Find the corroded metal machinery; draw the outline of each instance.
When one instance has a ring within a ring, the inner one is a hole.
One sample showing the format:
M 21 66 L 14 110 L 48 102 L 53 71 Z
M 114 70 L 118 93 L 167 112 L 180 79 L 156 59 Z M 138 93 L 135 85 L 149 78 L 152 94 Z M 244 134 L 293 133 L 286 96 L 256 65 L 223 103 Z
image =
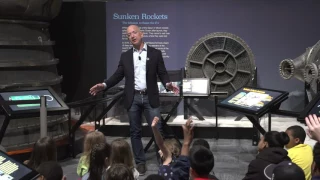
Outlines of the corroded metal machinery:
M 208 34 L 197 41 L 191 48 L 188 54 L 186 62 L 186 74 L 187 78 L 209 78 L 211 82 L 211 91 L 227 91 L 229 95 L 245 85 L 251 85 L 255 75 L 255 67 L 254 56 L 251 50 L 244 40 L 234 34 L 223 32 L 218 32 L 216 33 Z
M 281 77 L 287 80 L 288 80 L 294 77 L 295 78 L 306 83 L 306 91 L 308 99 L 308 102 L 310 102 L 320 90 L 318 86 L 319 82 L 320 55 L 320 41 L 318 41 L 315 45 L 306 49 L 306 52 L 294 59 L 286 59 L 282 61 L 281 62 L 279 66 L 280 73 Z
M 58 75 L 56 66 L 59 60 L 54 57 L 52 47 L 55 43 L 50 40 L 50 36 L 48 28 L 50 24 L 50 20 L 57 16 L 60 10 L 62 0 L 35 0 L 31 1 L 11 0 L 4 0 L 0 2 L 0 89 L 14 89 L 24 87 L 34 87 L 51 86 L 63 98 L 60 88 L 60 84 L 62 77 Z M 4 138 L 2 144 L 8 151 L 31 147 L 34 142 L 39 138 L 39 118 L 26 118 L 24 119 L 14 119 L 10 121 L 9 125 Z M 48 118 L 48 134 L 56 139 L 64 138 L 68 135 L 67 116 L 52 116 Z

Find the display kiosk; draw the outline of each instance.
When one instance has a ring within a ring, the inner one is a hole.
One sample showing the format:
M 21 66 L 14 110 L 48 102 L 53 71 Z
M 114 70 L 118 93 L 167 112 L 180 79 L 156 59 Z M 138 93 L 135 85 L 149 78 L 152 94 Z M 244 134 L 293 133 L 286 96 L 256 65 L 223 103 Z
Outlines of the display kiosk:
M 67 114 L 69 113 L 69 117 L 70 117 L 69 108 L 58 95 L 51 87 L 34 87 L 30 88 L 22 88 L 11 90 L 2 90 L 0 93 L 0 101 L 1 107 L 5 116 L 5 118 L 0 131 L 0 143 L 1 143 L 8 125 L 11 119 L 19 119 L 36 117 L 40 117 L 40 97 L 45 95 L 46 99 L 46 107 L 48 116 L 54 115 Z M 69 130 L 70 128 L 70 118 L 69 119 Z
M 257 145 L 259 141 L 259 137 L 260 133 L 265 135 L 266 131 L 261 127 L 259 120 L 262 116 L 268 113 L 271 113 L 278 110 L 282 102 L 288 98 L 289 93 L 287 92 L 275 90 L 259 88 L 251 87 L 243 87 L 238 90 L 227 98 L 219 103 L 218 106 L 219 107 L 238 112 L 246 116 L 249 120 L 259 132 L 255 132 L 253 136 L 253 145 Z
M 299 115 L 297 119 L 300 122 L 305 124 L 305 117 L 306 117 L 313 114 L 317 115 L 317 117 L 320 117 L 320 93 L 318 93 L 313 100 L 309 103 L 308 104 L 304 109 Z
M 8 155 L 4 152 L 0 151 L 0 179 L 3 180 L 36 180 L 38 176 L 39 178 L 39 173 L 23 164 L 15 160 Z
M 182 88 L 183 86 L 183 91 L 182 93 L 185 100 L 184 103 L 184 119 L 188 119 L 189 113 L 190 110 L 199 120 L 204 120 L 204 119 L 200 112 L 195 108 L 194 104 L 194 100 L 195 98 L 200 99 L 208 99 L 208 98 L 210 94 L 210 82 L 208 78 L 184 78 Z

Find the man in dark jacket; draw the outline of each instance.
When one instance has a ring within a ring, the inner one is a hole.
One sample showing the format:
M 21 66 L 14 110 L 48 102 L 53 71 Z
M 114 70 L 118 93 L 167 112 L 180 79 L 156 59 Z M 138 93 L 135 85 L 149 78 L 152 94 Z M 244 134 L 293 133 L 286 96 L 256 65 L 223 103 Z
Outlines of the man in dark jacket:
M 135 161 L 137 165 L 137 169 L 142 176 L 146 171 L 146 159 L 141 139 L 142 133 L 142 114 L 144 111 L 145 118 L 150 127 L 154 117 L 160 117 L 160 102 L 157 81 L 158 76 L 165 88 L 177 94 L 179 93 L 179 88 L 170 81 L 162 56 L 161 51 L 147 45 L 143 40 L 143 33 L 137 25 L 130 25 L 127 29 L 127 37 L 133 47 L 127 51 L 121 54 L 120 61 L 118 67 L 110 78 L 105 80 L 103 83 L 99 83 L 90 88 L 90 94 L 95 95 L 101 91 L 109 89 L 118 83 L 125 77 L 124 98 L 124 105 L 127 110 L 129 119 L 131 143 Z M 161 131 L 161 123 L 158 123 L 158 127 Z

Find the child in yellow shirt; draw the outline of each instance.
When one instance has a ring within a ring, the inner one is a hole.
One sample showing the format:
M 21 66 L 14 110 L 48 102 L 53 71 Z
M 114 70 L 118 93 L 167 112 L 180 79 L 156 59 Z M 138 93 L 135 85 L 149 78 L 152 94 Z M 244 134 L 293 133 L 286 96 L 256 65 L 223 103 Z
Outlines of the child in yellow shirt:
M 287 128 L 286 132 L 288 135 L 290 139 L 289 143 L 286 146 L 286 147 L 288 151 L 288 155 L 291 159 L 293 163 L 297 164 L 304 172 L 305 174 L 306 180 L 311 180 L 311 167 L 313 162 L 313 158 L 312 147 L 304 143 L 306 137 L 306 133 L 304 129 L 300 126 L 295 125 L 288 128 Z

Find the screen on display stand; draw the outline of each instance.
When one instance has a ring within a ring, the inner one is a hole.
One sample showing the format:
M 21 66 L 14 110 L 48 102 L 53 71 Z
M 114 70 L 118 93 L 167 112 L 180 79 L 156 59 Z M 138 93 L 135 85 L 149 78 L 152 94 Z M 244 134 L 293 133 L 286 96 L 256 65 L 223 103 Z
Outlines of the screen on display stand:
M 210 92 L 210 83 L 209 79 L 205 78 L 187 78 L 183 79 L 183 96 L 209 96 Z
M 257 115 L 265 110 L 269 107 L 279 102 L 281 102 L 287 98 L 288 94 L 287 92 L 266 89 L 247 87 L 243 87 L 238 90 L 230 96 L 224 100 L 219 103 L 219 107 L 220 106 L 231 109 L 237 111 L 244 112 Z
M 35 179 L 37 178 L 39 174 L 35 171 L 20 163 L 9 156 L 4 152 L 0 151 L 0 180 L 28 180 Z
M 318 116 L 319 118 L 320 116 L 320 93 L 318 93 L 315 98 L 311 100 L 308 104 L 300 114 L 299 118 L 298 116 L 298 121 L 305 122 L 305 118 L 306 116 L 314 114 Z
M 163 86 L 162 82 L 157 82 L 158 86 L 158 90 L 160 95 L 163 96 L 179 96 L 179 94 L 175 95 L 173 91 L 167 91 L 165 87 Z M 179 89 L 180 87 L 181 82 L 172 82 L 172 84 L 178 87 Z
M 40 100 L 41 96 L 45 96 L 46 98 L 46 105 L 48 112 L 50 111 L 67 110 L 68 108 L 66 105 L 59 96 L 55 93 L 53 89 L 49 87 L 45 87 L 47 88 L 30 88 L 4 91 L 0 92 L 0 96 L 1 100 L 8 101 L 12 101 L 33 100 Z M 9 105 L 5 105 L 3 106 L 7 112 L 11 114 L 11 113 L 34 112 L 39 112 L 40 106 L 40 101 L 39 103 L 25 104 Z

